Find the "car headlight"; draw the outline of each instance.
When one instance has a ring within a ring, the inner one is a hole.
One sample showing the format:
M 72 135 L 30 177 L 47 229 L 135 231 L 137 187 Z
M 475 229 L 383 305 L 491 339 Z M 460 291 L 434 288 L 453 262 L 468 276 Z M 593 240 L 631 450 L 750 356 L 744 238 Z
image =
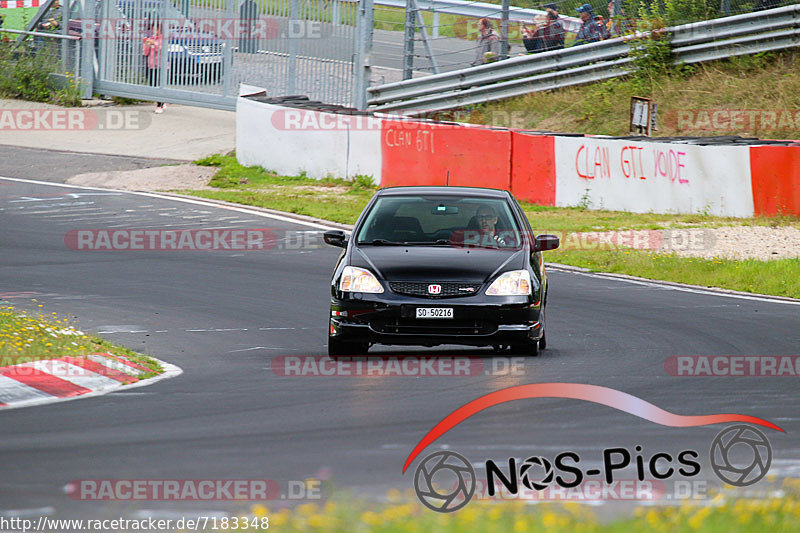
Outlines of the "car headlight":
M 369 270 L 351 266 L 345 266 L 340 280 L 339 289 L 344 292 L 381 293 L 385 292 L 378 279 Z
M 526 270 L 508 271 L 495 279 L 486 291 L 486 295 L 506 296 L 521 295 L 531 295 L 531 280 L 529 272 Z

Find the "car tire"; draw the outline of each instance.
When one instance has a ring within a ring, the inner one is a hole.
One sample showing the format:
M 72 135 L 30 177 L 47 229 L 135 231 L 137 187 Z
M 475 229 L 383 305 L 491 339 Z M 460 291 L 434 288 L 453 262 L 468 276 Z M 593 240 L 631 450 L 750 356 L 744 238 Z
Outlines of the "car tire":
M 366 342 L 354 341 L 344 341 L 333 337 L 329 337 L 328 344 L 328 355 L 332 357 L 343 356 L 355 356 L 367 354 L 370 345 Z
M 538 347 L 539 351 L 546 349 L 547 345 L 546 330 L 545 307 L 543 307 L 540 319 L 542 326 L 542 335 L 538 343 Z

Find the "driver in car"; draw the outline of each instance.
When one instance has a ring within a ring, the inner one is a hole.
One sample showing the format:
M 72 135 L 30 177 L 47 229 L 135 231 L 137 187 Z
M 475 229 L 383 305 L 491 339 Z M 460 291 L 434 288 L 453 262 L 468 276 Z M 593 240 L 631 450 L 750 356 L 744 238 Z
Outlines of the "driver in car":
M 476 216 L 478 226 L 482 239 L 482 244 L 497 245 L 504 246 L 508 244 L 501 234 L 497 231 L 496 226 L 498 220 L 498 216 L 492 207 L 488 206 L 481 206 L 478 210 Z

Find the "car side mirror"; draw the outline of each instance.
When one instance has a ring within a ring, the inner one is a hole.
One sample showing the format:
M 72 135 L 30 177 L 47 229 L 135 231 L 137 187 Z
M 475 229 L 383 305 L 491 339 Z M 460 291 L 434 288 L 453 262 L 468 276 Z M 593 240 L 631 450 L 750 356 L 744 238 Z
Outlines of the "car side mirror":
M 323 235 L 324 242 L 330 245 L 344 248 L 347 244 L 346 235 L 344 231 L 340 230 L 329 230 L 331 231 L 326 231 Z
M 559 237 L 553 235 L 545 234 L 537 236 L 535 240 L 534 251 L 537 252 L 552 250 L 559 248 L 560 242 Z

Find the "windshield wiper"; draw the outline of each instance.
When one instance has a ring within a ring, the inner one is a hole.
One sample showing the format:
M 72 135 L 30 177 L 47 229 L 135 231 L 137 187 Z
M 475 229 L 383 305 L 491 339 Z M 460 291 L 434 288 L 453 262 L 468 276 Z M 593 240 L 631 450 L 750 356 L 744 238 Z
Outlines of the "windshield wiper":
M 439 239 L 435 241 L 419 241 L 405 242 L 404 244 L 412 246 L 436 246 L 449 245 L 452 243 L 446 239 Z
M 370 241 L 358 241 L 357 245 L 376 245 L 397 246 L 402 246 L 408 243 L 391 241 L 384 239 L 375 239 Z

